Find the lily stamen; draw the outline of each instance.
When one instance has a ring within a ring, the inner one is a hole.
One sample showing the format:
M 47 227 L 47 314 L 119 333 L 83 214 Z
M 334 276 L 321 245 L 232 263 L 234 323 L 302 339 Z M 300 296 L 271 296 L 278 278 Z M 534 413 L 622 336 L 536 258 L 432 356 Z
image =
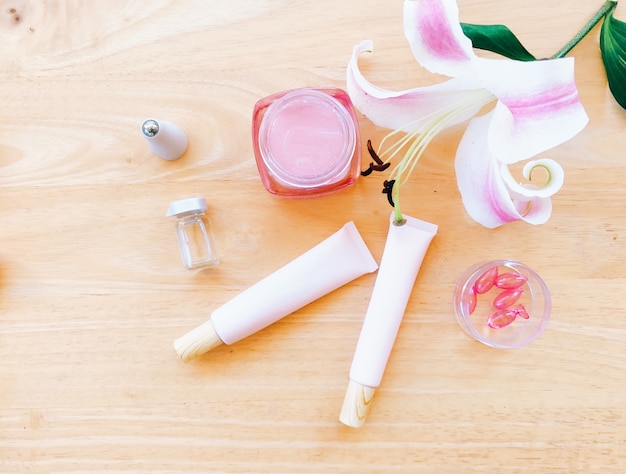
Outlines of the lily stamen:
M 391 171 L 389 181 L 395 184 L 392 190 L 385 186 L 384 192 L 389 194 L 389 201 L 394 207 L 396 221 L 401 221 L 403 217 L 400 207 L 400 187 L 407 182 L 424 152 L 435 137 L 454 123 L 459 121 L 459 118 L 467 115 L 468 111 L 483 107 L 497 98 L 487 91 L 476 91 L 475 96 L 459 106 L 444 110 L 437 114 L 430 114 L 435 118 L 419 130 L 414 130 L 407 133 L 403 131 L 416 126 L 417 120 L 402 128 L 394 130 L 386 135 L 380 142 L 379 149 L 375 154 L 386 165 L 404 149 L 406 150 L 402 159 Z M 404 135 L 398 139 L 391 141 L 400 134 Z M 421 118 L 420 123 L 425 119 Z

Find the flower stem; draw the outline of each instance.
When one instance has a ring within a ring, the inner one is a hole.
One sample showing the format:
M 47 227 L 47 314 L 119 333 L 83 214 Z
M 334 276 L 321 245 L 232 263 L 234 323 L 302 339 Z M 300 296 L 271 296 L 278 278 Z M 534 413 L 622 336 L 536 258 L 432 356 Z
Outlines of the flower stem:
M 398 225 L 403 222 L 404 218 L 403 215 L 400 210 L 399 206 L 394 206 L 394 223 L 398 223 L 396 224 Z M 399 199 L 399 198 L 398 194 L 395 199 Z
M 615 9 L 618 2 L 614 0 L 607 0 L 603 5 L 582 29 L 560 50 L 549 59 L 563 58 L 594 28 L 599 21 Z

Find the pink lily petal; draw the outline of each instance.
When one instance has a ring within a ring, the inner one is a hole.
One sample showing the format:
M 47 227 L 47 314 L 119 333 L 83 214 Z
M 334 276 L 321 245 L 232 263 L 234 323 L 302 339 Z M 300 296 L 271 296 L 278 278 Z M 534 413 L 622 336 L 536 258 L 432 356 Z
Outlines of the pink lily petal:
M 420 131 L 436 117 L 441 115 L 442 111 L 459 109 L 459 104 L 472 100 L 478 95 L 486 95 L 484 88 L 472 81 L 460 78 L 455 78 L 439 84 L 396 92 L 383 89 L 374 85 L 363 76 L 358 66 L 358 56 L 365 51 L 372 51 L 373 45 L 371 41 L 366 40 L 354 47 L 352 56 L 347 69 L 347 90 L 354 105 L 375 124 L 381 127 L 402 130 L 407 132 Z M 469 107 L 466 113 L 458 116 L 455 121 L 451 122 L 450 126 L 466 121 L 477 113 L 481 106 Z
M 475 64 L 483 85 L 499 99 L 489 133 L 489 146 L 493 153 L 504 163 L 513 163 L 529 158 L 569 140 L 586 126 L 588 118 L 580 101 L 574 78 L 574 58 L 528 62 L 476 58 Z
M 459 21 L 459 13 L 457 3 L 453 0 L 413 0 L 404 2 L 404 31 L 416 60 L 424 67 L 434 73 L 442 74 L 452 77 L 457 77 L 461 76 L 470 77 L 474 75 L 472 63 L 476 56 L 472 48 L 472 43 L 463 33 Z
M 547 171 L 548 181 L 538 186 L 536 181 L 520 184 L 511 175 L 508 165 L 532 157 L 573 137 L 587 125 L 588 118 L 580 102 L 574 78 L 574 62 L 572 58 L 529 62 L 487 59 L 476 56 L 460 25 L 458 8 L 455 0 L 404 0 L 404 22 L 405 34 L 415 57 L 421 65 L 434 73 L 446 75 L 453 78 L 444 83 L 397 92 L 389 91 L 375 86 L 365 79 L 358 67 L 358 56 L 363 52 L 372 50 L 372 41 L 365 41 L 355 47 L 347 69 L 347 88 L 354 105 L 375 124 L 382 127 L 413 133 L 409 138 L 419 145 L 421 140 L 428 140 L 445 128 L 473 118 L 492 99 L 498 99 L 494 109 L 485 116 L 471 120 L 458 148 L 455 163 L 457 182 L 466 210 L 475 221 L 491 229 L 518 219 L 537 225 L 546 222 L 552 211 L 551 196 L 563 185 L 564 171 L 555 161 L 543 159 L 530 162 L 524 167 L 523 176 L 530 181 L 531 170 L 541 167 Z M 427 130 L 430 135 L 419 135 Z
M 512 200 L 519 197 L 511 194 L 504 181 L 501 174 L 500 163 L 491 153 L 489 149 L 487 132 L 495 115 L 493 111 L 485 115 L 471 120 L 458 148 L 455 161 L 455 168 L 457 179 L 457 184 L 466 210 L 472 219 L 488 228 L 493 228 L 520 219 L 533 224 L 545 223 L 551 215 L 552 207 L 550 198 L 539 198 Z

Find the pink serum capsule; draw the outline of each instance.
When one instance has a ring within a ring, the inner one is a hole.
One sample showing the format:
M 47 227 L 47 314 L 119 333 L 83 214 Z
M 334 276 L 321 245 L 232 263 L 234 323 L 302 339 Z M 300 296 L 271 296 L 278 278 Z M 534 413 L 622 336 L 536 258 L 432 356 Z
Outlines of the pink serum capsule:
M 474 290 L 476 294 L 482 294 L 486 293 L 494 286 L 496 279 L 498 275 L 498 270 L 497 266 L 489 269 L 479 276 L 474 285 Z
M 517 316 L 527 320 L 531 317 L 530 316 L 525 307 L 523 304 L 519 304 L 516 309 L 517 313 Z
M 491 314 L 487 320 L 487 324 L 490 328 L 495 329 L 501 329 L 508 326 L 514 322 L 518 314 L 516 310 L 512 309 L 500 309 Z
M 474 287 L 466 289 L 462 297 L 462 303 L 467 310 L 468 314 L 472 314 L 475 310 L 477 303 L 477 296 Z
M 525 289 L 521 288 L 516 288 L 502 291 L 494 298 L 493 302 L 493 306 L 498 309 L 505 309 L 509 308 L 515 304 L 523 294 L 524 290 Z
M 513 323 L 518 316 L 524 319 L 529 319 L 530 317 L 522 303 L 515 308 L 499 309 L 490 315 L 487 321 L 488 326 L 493 329 L 501 329 L 508 326 Z
M 495 286 L 502 289 L 512 289 L 519 288 L 527 282 L 527 277 L 519 273 L 508 272 L 498 275 L 495 280 Z

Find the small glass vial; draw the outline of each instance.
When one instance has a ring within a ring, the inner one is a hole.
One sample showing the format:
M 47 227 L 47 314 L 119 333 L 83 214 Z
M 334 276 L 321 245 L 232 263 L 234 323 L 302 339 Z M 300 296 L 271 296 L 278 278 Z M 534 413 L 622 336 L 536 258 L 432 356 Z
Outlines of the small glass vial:
M 205 198 L 199 197 L 193 197 L 172 202 L 169 207 L 166 216 L 176 218 L 176 233 L 179 250 L 184 266 L 190 269 L 196 269 L 216 266 L 219 262 L 213 233 L 208 219 L 204 213 L 208 209 Z

